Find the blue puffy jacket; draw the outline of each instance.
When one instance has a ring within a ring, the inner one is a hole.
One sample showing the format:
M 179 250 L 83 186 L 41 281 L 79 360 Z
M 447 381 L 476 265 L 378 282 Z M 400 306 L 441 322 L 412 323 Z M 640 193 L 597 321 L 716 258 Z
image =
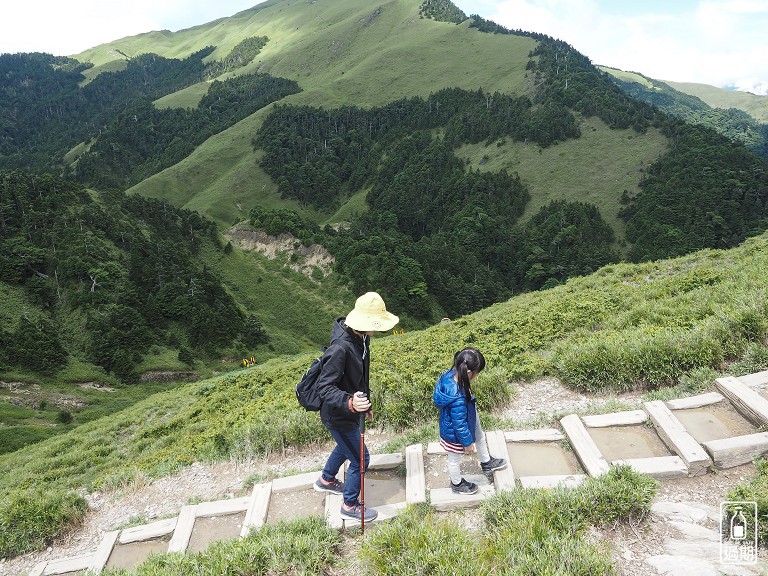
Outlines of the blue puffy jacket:
M 439 376 L 433 395 L 434 404 L 440 409 L 439 420 L 440 436 L 446 441 L 464 446 L 469 446 L 475 442 L 475 432 L 477 415 L 474 395 L 468 401 L 460 390 L 458 383 L 454 378 L 455 370 L 450 369 Z

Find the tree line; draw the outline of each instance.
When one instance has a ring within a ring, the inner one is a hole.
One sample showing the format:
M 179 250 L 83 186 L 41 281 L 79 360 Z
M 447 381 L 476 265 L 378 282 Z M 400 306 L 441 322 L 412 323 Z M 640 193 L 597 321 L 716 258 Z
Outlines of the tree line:
M 622 201 L 627 205 L 620 214 L 627 224 L 627 240 L 633 244 L 628 256 L 635 261 L 672 257 L 704 248 L 726 248 L 735 246 L 747 237 L 768 230 L 766 199 L 768 195 L 768 161 L 739 144 L 749 139 L 739 138 L 732 142 L 712 129 L 712 120 L 692 125 L 663 111 L 655 105 L 631 98 L 616 85 L 610 75 L 599 70 L 568 44 L 545 35 L 506 28 L 473 14 L 471 25 L 486 33 L 525 35 L 539 41 L 528 67 L 538 74 L 535 105 L 554 101 L 585 116 L 597 116 L 614 128 L 632 128 L 641 133 L 652 127 L 661 131 L 670 141 L 670 150 L 652 164 L 640 183 L 641 192 L 634 197 L 625 196 Z M 736 119 L 734 114 L 726 113 L 730 127 Z M 699 114 L 707 112 L 696 107 Z
M 57 372 L 70 355 L 104 368 L 127 382 L 137 378 L 135 368 L 153 344 L 180 350 L 180 357 L 214 357 L 221 348 L 234 344 L 251 347 L 269 340 L 256 316 L 242 312 L 225 288 L 220 277 L 199 256 L 204 244 L 223 251 L 215 224 L 192 211 L 177 209 L 164 201 L 116 192 L 88 192 L 78 184 L 47 175 L 34 175 L 17 171 L 0 171 L 0 281 L 21 287 L 34 308 L 21 311 L 20 317 L 0 329 L 0 366 L 32 368 L 41 372 Z
M 300 90 L 295 82 L 266 75 L 243 75 L 223 81 L 214 81 L 205 97 L 195 109 L 156 109 L 152 102 L 164 96 L 249 63 L 268 41 L 267 37 L 244 38 L 224 59 L 204 63 L 216 47 L 208 46 L 183 59 L 164 58 L 155 54 L 143 54 L 127 59 L 125 70 L 100 73 L 92 82 L 84 83 L 83 73 L 92 65 L 69 58 L 40 53 L 0 55 L 0 165 L 0 169 L 20 169 L 66 175 L 91 186 L 125 188 L 181 160 L 208 137 L 230 126 L 265 105 Z M 85 149 L 72 169 L 63 165 L 64 155 L 79 143 L 86 143 Z
M 727 109 L 713 108 L 697 97 L 676 90 L 666 83 L 650 79 L 645 79 L 652 84 L 652 89 L 635 82 L 630 82 L 611 76 L 611 80 L 625 92 L 634 98 L 648 103 L 674 117 L 679 118 L 690 124 L 700 124 L 713 129 L 733 141 L 740 143 L 759 156 L 768 157 L 768 124 L 761 124 L 745 111 L 733 108 Z

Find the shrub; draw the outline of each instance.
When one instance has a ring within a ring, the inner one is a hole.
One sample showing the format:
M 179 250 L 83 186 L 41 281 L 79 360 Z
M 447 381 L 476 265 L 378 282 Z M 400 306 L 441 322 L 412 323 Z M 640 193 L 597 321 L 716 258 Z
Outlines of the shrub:
M 485 501 L 482 508 L 489 531 L 490 553 L 493 558 L 512 565 L 514 569 L 508 574 L 568 574 L 599 575 L 614 573 L 609 554 L 580 536 L 588 524 L 601 525 L 626 519 L 649 510 L 658 482 L 651 478 L 635 472 L 628 466 L 614 466 L 604 475 L 589 479 L 578 488 L 572 489 L 558 487 L 550 490 L 528 489 L 503 492 Z
M 85 499 L 76 493 L 46 488 L 39 488 L 34 490 L 24 491 L 19 490 L 9 493 L 0 500 L 0 557 L 10 557 L 45 547 L 54 538 L 73 525 L 79 524 L 85 516 L 88 507 Z
M 658 481 L 649 476 L 635 472 L 629 465 L 615 465 L 610 468 L 609 472 L 601 476 L 589 478 L 579 489 L 579 512 L 594 525 L 604 525 L 646 514 L 649 510 L 659 485 Z
M 428 574 L 438 576 L 471 576 L 490 572 L 480 555 L 480 539 L 469 531 L 454 518 L 437 516 L 427 504 L 410 507 L 389 522 L 377 526 L 362 542 L 361 555 L 364 562 L 371 568 L 370 573 L 385 576 L 409 576 L 415 574 Z
M 19 449 L 27 445 L 36 443 L 46 439 L 57 433 L 56 428 L 30 425 L 21 425 L 19 426 L 0 426 L 0 454 L 9 453 Z
M 756 471 L 756 475 L 745 483 L 738 486 L 731 490 L 728 494 L 728 501 L 753 501 L 757 503 L 758 523 L 757 521 L 758 541 L 759 545 L 768 549 L 768 459 L 759 459 L 755 461 Z
M 742 358 L 732 364 L 729 368 L 729 372 L 736 376 L 740 376 L 757 372 L 768 370 L 768 347 L 758 343 L 753 342 L 748 345 Z
M 57 413 L 56 420 L 59 423 L 66 425 L 71 423 L 73 419 L 72 414 L 68 411 L 62 410 Z
M 720 374 L 716 371 L 707 367 L 700 367 L 692 370 L 682 375 L 677 385 L 670 387 L 651 391 L 643 395 L 643 401 L 659 400 L 666 401 L 687 396 L 697 395 L 701 393 L 712 385 L 714 381 Z
M 191 366 L 194 364 L 195 357 L 191 350 L 185 346 L 181 346 L 178 352 L 178 360 L 186 365 Z
M 724 327 L 714 323 L 700 325 L 693 329 L 645 327 L 619 332 L 602 333 L 581 341 L 560 346 L 554 354 L 554 369 L 564 382 L 578 389 L 593 392 L 598 392 L 610 389 L 627 390 L 640 387 L 655 388 L 672 384 L 686 372 L 695 368 L 718 365 L 725 357 L 725 349 L 732 343 L 723 341 L 729 337 Z

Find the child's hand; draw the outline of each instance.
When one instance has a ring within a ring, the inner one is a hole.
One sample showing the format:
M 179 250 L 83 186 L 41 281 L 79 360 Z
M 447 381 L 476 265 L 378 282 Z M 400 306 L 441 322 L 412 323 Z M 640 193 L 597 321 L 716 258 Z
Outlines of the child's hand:
M 464 448 L 464 452 L 468 454 L 474 453 L 476 451 L 474 442 L 473 444 L 469 445 Z

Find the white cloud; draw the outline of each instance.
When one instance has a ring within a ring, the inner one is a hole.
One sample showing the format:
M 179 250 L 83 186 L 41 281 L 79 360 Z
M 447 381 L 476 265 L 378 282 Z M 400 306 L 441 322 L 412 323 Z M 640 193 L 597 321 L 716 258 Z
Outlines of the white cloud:
M 214 2 L 203 0 L 133 0 L 129 2 L 113 0 L 71 0 L 65 3 L 58 0 L 9 0 L 3 3 L 0 21 L 0 52 L 48 52 L 57 55 L 66 55 L 78 53 L 88 48 L 127 36 L 162 29 L 177 30 L 205 23 L 221 17 L 228 16 L 257 4 L 264 0 L 218 0 Z

